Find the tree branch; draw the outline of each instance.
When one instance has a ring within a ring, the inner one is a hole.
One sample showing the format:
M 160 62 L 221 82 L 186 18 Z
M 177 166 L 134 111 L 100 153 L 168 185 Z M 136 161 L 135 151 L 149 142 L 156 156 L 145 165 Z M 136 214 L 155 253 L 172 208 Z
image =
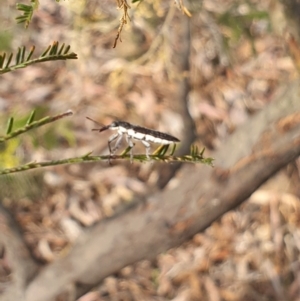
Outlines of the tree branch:
M 128 210 L 120 215 L 104 221 L 96 225 L 81 236 L 71 252 L 65 257 L 58 260 L 41 271 L 29 285 L 26 292 L 26 301 L 44 301 L 51 300 L 72 283 L 77 289 L 77 296 L 81 295 L 99 283 L 106 277 L 126 266 L 143 259 L 150 259 L 172 247 L 178 246 L 198 232 L 202 231 L 223 214 L 239 205 L 247 198 L 262 184 L 276 172 L 300 155 L 300 80 L 288 85 L 272 103 L 233 134 L 214 156 L 217 167 L 213 169 L 202 166 L 198 168 L 191 166 L 187 167 L 177 188 L 161 192 L 149 197 L 133 209 Z

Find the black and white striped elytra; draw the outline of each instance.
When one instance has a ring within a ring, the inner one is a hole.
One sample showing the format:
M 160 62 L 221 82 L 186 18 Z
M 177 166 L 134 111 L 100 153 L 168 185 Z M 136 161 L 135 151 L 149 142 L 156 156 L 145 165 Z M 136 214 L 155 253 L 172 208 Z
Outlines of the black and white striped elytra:
M 160 144 L 163 145 L 167 145 L 175 143 L 181 141 L 175 137 L 165 133 L 143 127 L 131 124 L 127 122 L 123 121 L 115 121 L 108 125 L 103 127 L 99 129 L 92 129 L 100 132 L 110 129 L 111 130 L 116 130 L 117 132 L 110 137 L 108 141 L 108 146 L 111 157 L 117 150 L 121 142 L 123 136 L 125 136 L 127 142 L 130 148 L 131 162 L 133 156 L 132 151 L 134 144 L 132 140 L 139 140 L 143 143 L 146 148 L 146 155 L 149 159 L 150 149 L 150 143 Z M 112 149 L 111 144 L 114 141 L 116 141 L 114 146 Z M 88 117 L 86 118 L 90 120 L 95 121 Z

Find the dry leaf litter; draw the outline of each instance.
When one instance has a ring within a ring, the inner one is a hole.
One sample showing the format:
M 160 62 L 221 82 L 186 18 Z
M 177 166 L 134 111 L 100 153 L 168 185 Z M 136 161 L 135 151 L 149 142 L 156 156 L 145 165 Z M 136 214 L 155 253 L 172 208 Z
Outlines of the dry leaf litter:
M 79 60 L 39 64 L 2 76 L 0 89 L 2 118 L 11 114 L 22 117 L 38 106 L 42 115 L 55 114 L 71 109 L 76 113 L 71 120 L 62 120 L 55 125 L 38 129 L 22 139 L 18 151 L 20 162 L 47 160 L 65 157 L 79 156 L 93 150 L 93 154 L 107 154 L 107 133 L 100 134 L 89 131 L 96 126 L 84 118 L 89 116 L 106 125 L 116 118 L 170 133 L 181 138 L 182 116 L 177 111 L 176 96 L 181 79 L 176 70 L 183 16 L 179 10 L 172 10 L 170 1 L 144 1 L 130 12 L 132 22 L 125 26 L 116 50 L 112 48 L 120 16 L 114 1 L 81 3 L 44 1 L 42 3 L 26 33 L 6 18 L 7 26 L 15 26 L 16 37 L 12 42 L 12 48 L 35 44 L 38 53 L 54 40 L 63 41 L 71 45 L 71 50 L 78 54 Z M 287 171 L 283 171 L 254 193 L 249 200 L 237 209 L 229 212 L 207 229 L 180 247 L 159 255 L 154 262 L 144 261 L 122 269 L 119 273 L 108 278 L 92 292 L 81 297 L 79 301 L 125 300 L 168 300 L 177 301 L 194 300 L 225 301 L 276 300 L 300 301 L 300 225 L 299 178 L 291 175 L 299 173 L 299 161 Z M 251 30 L 251 39 L 244 32 L 236 39 L 234 29 L 216 20 L 228 11 L 232 16 L 244 16 L 251 10 L 267 11 L 273 16 L 278 12 L 270 0 L 243 2 L 213 0 L 202 2 L 201 9 L 196 2 L 191 7 L 191 57 L 189 111 L 196 124 L 198 139 L 197 144 L 206 146 L 208 150 L 216 148 L 240 125 L 269 102 L 277 91 L 279 85 L 296 77 L 294 66 L 286 51 L 283 35 L 269 29 L 272 25 L 272 18 L 255 19 L 243 25 Z M 37 173 L 42 188 L 36 189 L 36 179 L 26 172 L 21 175 L 26 178 L 26 193 L 15 196 L 8 193 L 3 202 L 10 209 L 21 226 L 27 243 L 38 260 L 47 263 L 65 255 L 85 228 L 113 215 L 118 208 L 131 202 L 135 195 L 145 195 L 154 190 L 159 176 L 155 165 L 120 162 L 110 166 L 104 162 L 47 168 Z M 43 139 L 44 135 L 52 136 L 54 147 L 47 145 Z M 15 177 L 16 185 L 21 185 L 19 191 L 25 190 L 19 175 Z M 150 48 L 154 41 L 159 44 L 157 52 Z M 1 277 L 1 289 L 9 279 Z M 31 141 L 37 141 L 40 147 L 34 147 Z M 166 16 L 170 16 L 170 22 L 166 23 Z M 138 145 L 136 151 L 144 151 Z M 10 0 L 9 5 L 16 5 Z

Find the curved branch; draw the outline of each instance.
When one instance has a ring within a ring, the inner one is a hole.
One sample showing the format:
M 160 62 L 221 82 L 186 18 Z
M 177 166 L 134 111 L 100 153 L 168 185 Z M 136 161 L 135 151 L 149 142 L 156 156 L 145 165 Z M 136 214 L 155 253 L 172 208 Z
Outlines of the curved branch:
M 219 151 L 214 154 L 217 166 L 215 170 L 204 167 L 196 168 L 189 166 L 184 172 L 179 186 L 174 189 L 155 194 L 133 209 L 129 210 L 118 216 L 101 222 L 81 236 L 71 252 L 65 257 L 58 260 L 44 269 L 29 285 L 26 292 L 26 301 L 44 301 L 51 300 L 72 283 L 77 289 L 77 296 L 81 295 L 99 283 L 106 277 L 126 266 L 142 259 L 150 259 L 172 247 L 178 246 L 198 232 L 202 231 L 223 214 L 242 203 L 253 191 L 284 166 L 300 155 L 300 80 L 288 85 L 275 101 L 259 113 L 232 135 Z

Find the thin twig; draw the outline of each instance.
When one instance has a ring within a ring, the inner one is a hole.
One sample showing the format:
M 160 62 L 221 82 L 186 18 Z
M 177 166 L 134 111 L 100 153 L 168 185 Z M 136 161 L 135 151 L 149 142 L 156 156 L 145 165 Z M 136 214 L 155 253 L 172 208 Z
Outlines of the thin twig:
M 27 125 L 22 128 L 20 128 L 4 136 L 0 137 L 0 143 L 8 140 L 26 132 L 30 130 L 41 126 L 55 121 L 62 118 L 69 116 L 73 114 L 73 112 L 69 110 L 70 111 L 64 112 L 66 113 L 59 114 L 55 116 L 48 116 L 44 118 L 37 121 L 35 121 Z
M 122 159 L 130 160 L 131 158 L 129 154 L 121 155 L 117 155 L 109 156 L 111 155 L 99 156 L 90 156 L 90 153 L 83 156 L 57 160 L 38 162 L 31 162 L 26 164 L 11 168 L 0 170 L 0 175 L 10 174 L 44 167 L 61 165 L 79 163 L 89 162 L 108 161 Z M 182 156 L 176 156 L 166 155 L 162 156 L 158 155 L 150 155 L 148 160 L 147 155 L 141 154 L 134 155 L 132 159 L 139 162 L 148 162 L 153 160 L 167 163 L 176 162 L 197 163 L 201 163 L 213 166 L 213 158 L 204 158 L 201 152 L 197 154 L 194 154 Z
M 8 67 L 7 65 L 4 69 L 0 68 L 0 74 L 2 74 L 15 70 L 27 67 L 27 66 L 32 65 L 38 63 L 50 61 L 58 60 L 77 59 L 77 54 L 76 54 L 72 52 L 72 53 L 59 54 L 51 55 L 43 57 L 42 56 L 35 59 L 30 60 Z
M 130 21 L 129 13 L 128 15 L 128 9 L 132 8 L 128 5 L 128 4 L 126 0 L 117 0 L 118 7 L 119 9 L 123 9 L 123 14 L 120 20 L 120 24 L 118 30 L 113 47 L 114 49 L 116 46 L 119 39 L 122 43 L 122 41 L 120 37 L 122 31 L 125 24 L 127 24 L 129 18 Z

